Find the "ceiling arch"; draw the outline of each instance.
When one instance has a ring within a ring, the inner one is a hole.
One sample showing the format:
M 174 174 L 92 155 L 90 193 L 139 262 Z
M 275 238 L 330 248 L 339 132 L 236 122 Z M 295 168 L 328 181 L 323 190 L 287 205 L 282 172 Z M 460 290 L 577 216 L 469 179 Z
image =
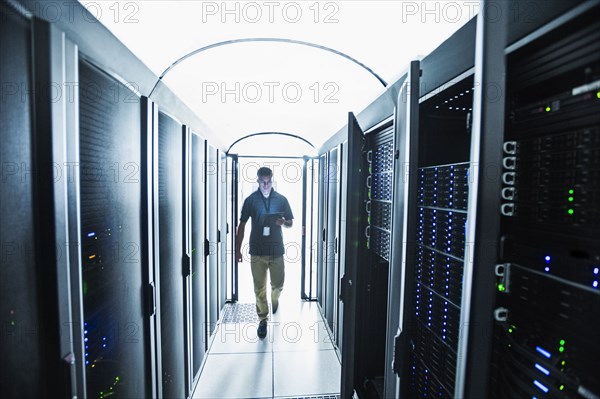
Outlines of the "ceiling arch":
M 226 152 L 228 154 L 234 154 L 244 157 L 244 156 L 257 157 L 268 155 L 277 155 L 285 157 L 312 157 L 317 155 L 317 148 L 309 141 L 300 135 L 286 132 L 259 132 L 249 134 L 238 139 L 230 145 Z M 277 154 L 270 154 L 274 149 L 277 150 Z
M 229 153 L 232 148 L 237 144 L 244 140 L 250 139 L 250 138 L 258 136 L 273 135 L 278 135 L 285 136 L 300 140 L 307 144 L 315 150 L 315 146 L 311 142 L 300 136 L 295 134 L 283 132 L 259 132 L 255 133 L 249 134 L 238 139 L 231 144 L 225 153 Z
M 174 68 L 181 63 L 200 53 L 213 48 L 239 43 L 250 42 L 274 42 L 294 44 L 307 46 L 330 52 L 347 59 L 352 62 L 358 65 L 376 78 L 380 82 L 383 87 L 387 87 L 387 82 L 371 68 L 347 54 L 332 48 L 314 43 L 299 40 L 283 38 L 242 38 L 238 39 L 230 40 L 210 44 L 189 52 L 179 58 L 163 71 L 160 75 L 150 94 L 150 97 L 160 81 Z

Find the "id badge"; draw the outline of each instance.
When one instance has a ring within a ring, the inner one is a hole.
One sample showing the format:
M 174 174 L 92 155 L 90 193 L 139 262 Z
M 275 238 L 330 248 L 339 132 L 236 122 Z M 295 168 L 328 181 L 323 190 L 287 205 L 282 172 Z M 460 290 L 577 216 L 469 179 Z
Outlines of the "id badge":
M 270 228 L 269 226 L 265 226 L 263 229 L 263 236 L 270 236 Z

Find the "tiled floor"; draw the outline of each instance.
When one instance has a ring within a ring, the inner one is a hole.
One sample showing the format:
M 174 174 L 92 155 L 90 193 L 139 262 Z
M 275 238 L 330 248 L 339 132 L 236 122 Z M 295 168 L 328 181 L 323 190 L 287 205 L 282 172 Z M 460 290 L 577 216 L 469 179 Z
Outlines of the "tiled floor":
M 196 389 L 193 396 L 194 399 L 207 399 L 272 398 L 305 397 L 339 395 L 341 371 L 340 362 L 319 311 L 316 303 L 300 301 L 299 296 L 290 294 L 282 296 L 277 314 L 270 315 L 267 338 L 261 340 L 256 337 L 256 323 L 240 322 L 220 322 L 215 330 L 206 360 Z M 248 307 L 254 305 L 236 304 Z

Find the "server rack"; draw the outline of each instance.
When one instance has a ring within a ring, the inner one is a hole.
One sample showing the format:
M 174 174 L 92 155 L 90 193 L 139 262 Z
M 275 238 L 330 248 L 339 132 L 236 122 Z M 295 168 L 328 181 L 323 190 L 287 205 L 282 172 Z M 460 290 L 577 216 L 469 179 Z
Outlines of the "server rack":
M 2 180 L 0 184 L 0 241 L 2 248 L 2 258 L 0 262 L 0 301 L 2 336 L 0 347 L 3 357 L 0 375 L 0 390 L 8 397 L 38 397 L 49 391 L 65 397 L 77 393 L 74 360 L 82 351 L 74 352 L 81 340 L 75 336 L 82 325 L 70 313 L 70 283 L 69 262 L 77 259 L 77 236 L 71 236 L 71 226 L 66 226 L 68 195 L 74 185 L 68 185 L 66 179 L 56 179 L 52 165 L 61 165 L 72 160 L 71 153 L 64 152 L 67 148 L 67 132 L 71 137 L 76 128 L 72 118 L 72 104 L 68 105 L 65 98 L 52 100 L 49 92 L 39 93 L 34 88 L 50 83 L 63 84 L 65 79 L 72 77 L 74 64 L 70 64 L 68 72 L 62 56 L 69 55 L 75 57 L 76 51 L 71 42 L 61 40 L 62 34 L 42 21 L 28 19 L 17 10 L 4 3 L 0 3 L 0 58 L 0 79 L 3 83 L 3 94 L 0 118 Z
M 496 273 L 496 301 L 490 397 L 523 396 L 555 398 L 600 398 L 599 369 L 600 346 L 597 341 L 600 331 L 597 321 L 600 316 L 600 251 L 600 93 L 600 22 L 597 17 L 600 7 L 599 2 L 587 2 L 570 9 L 533 33 L 511 44 L 507 49 L 507 94 L 500 197 L 500 250 Z
M 395 248 L 405 260 L 402 276 L 403 296 L 401 300 L 400 333 L 396 340 L 396 355 L 394 366 L 400 377 L 400 397 L 434 396 L 444 398 L 461 397 L 463 376 L 459 373 L 465 362 L 459 354 L 467 342 L 461 326 L 468 325 L 469 315 L 464 306 L 471 300 L 468 284 L 468 247 L 465 243 L 471 134 L 471 120 L 475 83 L 473 77 L 475 34 L 475 21 L 472 20 L 420 63 L 421 77 L 413 72 L 410 81 L 419 87 L 404 98 L 399 98 L 397 112 L 416 95 L 420 98 L 418 112 L 412 112 L 411 117 L 418 118 L 418 125 L 411 120 L 402 123 L 413 123 L 397 148 L 406 151 L 404 158 L 402 174 L 407 180 L 404 184 L 405 204 L 403 249 Z M 440 59 L 454 59 L 446 68 L 440 68 Z M 394 384 L 388 383 L 385 388 L 390 389 Z M 399 236 L 395 235 L 394 242 L 398 243 Z
M 347 189 L 348 193 L 345 218 L 347 227 L 346 236 L 347 245 L 343 249 L 346 261 L 344 269 L 344 273 L 339 282 L 340 299 L 343 303 L 343 316 L 341 356 L 342 365 L 341 376 L 341 398 L 348 398 L 353 397 L 359 381 L 362 360 L 359 351 L 365 342 L 361 334 L 360 303 L 362 299 L 366 283 L 364 277 L 366 264 L 364 254 L 366 245 L 361 236 L 366 228 L 366 219 L 357 217 L 364 207 L 365 193 L 363 188 L 366 170 L 366 164 L 364 160 L 365 142 L 364 134 L 353 114 L 349 112 L 348 128 L 347 152 L 348 156 Z
M 335 302 L 337 316 L 336 317 L 336 325 L 334 330 L 334 341 L 339 349 L 343 346 L 343 336 L 344 316 L 345 308 L 344 303 L 341 299 L 341 278 L 346 274 L 346 255 L 345 250 L 347 243 L 347 230 L 348 222 L 347 218 L 348 178 L 348 155 L 348 140 L 344 140 L 341 144 L 340 148 L 341 152 L 340 157 L 340 169 L 339 173 L 340 179 L 339 218 L 338 229 L 339 253 L 339 257 L 335 282 L 336 289 Z
M 384 387 L 386 336 L 389 265 L 391 250 L 391 234 L 394 152 L 393 121 L 389 118 L 378 127 L 367 132 L 365 138 L 366 145 L 362 155 L 362 163 L 366 165 L 362 191 L 363 198 L 361 212 L 362 219 L 366 221 L 366 228 L 361 233 L 362 264 L 358 271 L 357 296 L 357 341 L 364 343 L 357 347 L 355 357 L 356 389 L 360 396 L 366 398 L 384 398 Z
M 142 216 L 138 208 L 142 200 L 142 189 L 139 169 L 142 159 L 139 98 L 126 87 L 82 60 L 79 65 L 80 84 L 85 88 L 100 88 L 93 93 L 82 90 L 80 97 L 80 160 L 82 171 L 80 176 L 81 194 L 81 252 L 85 354 L 87 395 L 104 397 L 115 394 L 126 396 L 148 395 L 150 389 L 147 368 L 150 364 L 146 351 L 149 345 L 144 334 L 146 304 L 139 293 L 145 291 L 142 261 L 147 265 L 147 254 L 141 251 L 142 242 L 147 238 L 142 230 Z
M 472 104 L 473 76 L 423 103 L 420 108 L 419 155 L 416 180 L 417 184 L 416 234 L 408 239 L 414 243 L 414 257 L 407 260 L 408 267 L 414 267 L 414 279 L 406 282 L 413 285 L 411 302 L 414 307 L 413 322 L 408 330 L 412 348 L 410 356 L 411 366 L 409 396 L 415 396 L 431 390 L 441 397 L 453 397 L 456 386 L 462 307 L 463 287 L 463 272 L 465 261 L 465 233 L 467 214 L 470 126 L 469 121 Z M 453 141 L 452 151 L 445 151 L 449 144 L 447 140 Z
M 319 191 L 319 187 L 321 180 L 319 172 L 320 162 L 320 158 L 305 158 L 305 165 L 303 177 L 306 196 L 305 201 L 306 222 L 303 240 L 306 242 L 304 256 L 304 269 L 302 289 L 302 299 L 309 300 L 317 299 L 317 274 L 319 262 L 319 248 L 320 244 L 319 221 L 319 196 L 323 194 Z
M 159 112 L 158 123 L 158 215 L 158 242 L 155 249 L 159 252 L 160 293 L 161 359 L 161 377 L 162 393 L 164 397 L 186 397 L 186 334 L 184 300 L 185 277 L 183 272 L 185 248 L 184 231 L 184 215 L 182 207 L 184 199 L 184 161 L 183 156 L 184 138 L 182 125 L 163 112 Z
M 204 234 L 205 218 L 204 212 L 205 200 L 205 190 L 203 170 L 204 166 L 205 142 L 198 134 L 192 131 L 191 164 L 191 256 L 192 316 L 192 366 L 193 386 L 199 378 L 201 365 L 208 347 L 208 342 L 206 334 L 206 294 L 207 290 L 205 274 L 204 244 L 205 238 Z
M 320 155 L 319 160 L 318 183 L 318 236 L 317 259 L 317 283 L 316 289 L 318 301 L 322 312 L 324 312 L 325 306 L 325 287 L 326 287 L 324 279 L 326 270 L 327 239 L 326 232 L 327 209 L 326 205 L 327 201 L 327 153 L 325 153 Z
M 218 199 L 217 203 L 218 225 L 217 235 L 218 249 L 218 298 L 218 305 L 219 314 L 229 297 L 227 286 L 227 278 L 232 272 L 232 264 L 230 254 L 227 249 L 230 219 L 228 217 L 227 207 L 228 199 L 228 182 L 227 155 L 219 149 L 218 154 Z
M 219 268 L 218 249 L 218 218 L 217 214 L 218 208 L 218 195 L 217 191 L 218 187 L 218 150 L 208 143 L 206 149 L 205 163 L 206 205 L 205 209 L 206 231 L 205 251 L 206 265 L 207 293 L 207 335 L 210 336 L 215 330 L 219 312 L 218 303 L 218 272 Z
M 339 227 L 340 175 L 339 171 L 340 167 L 340 147 L 331 149 L 328 153 L 327 174 L 327 202 L 326 200 L 327 214 L 325 233 L 326 238 L 325 244 L 324 281 L 325 285 L 324 298 L 324 315 L 327 321 L 329 327 L 335 337 L 337 326 L 337 284 L 339 259 L 338 250 L 338 235 Z

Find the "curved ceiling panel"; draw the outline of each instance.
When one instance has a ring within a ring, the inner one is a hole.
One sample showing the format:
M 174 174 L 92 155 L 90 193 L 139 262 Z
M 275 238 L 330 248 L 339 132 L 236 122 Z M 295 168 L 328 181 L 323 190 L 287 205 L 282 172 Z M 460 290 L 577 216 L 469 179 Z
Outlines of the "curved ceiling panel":
M 359 66 L 339 56 L 317 49 L 294 44 L 278 43 L 248 42 L 211 49 L 192 58 L 174 68 L 163 80 L 187 104 L 200 115 L 216 134 L 230 140 L 256 132 L 279 131 L 298 134 L 318 147 L 332 134 L 346 124 L 348 111 L 360 111 L 384 89 L 376 78 Z
M 479 11 L 479 1 L 309 1 L 149 1 L 133 2 L 126 0 L 106 2 L 80 1 L 83 5 L 158 76 L 178 59 L 200 48 L 224 41 L 257 37 L 290 39 L 318 44 L 344 53 L 366 65 L 390 84 L 410 61 L 428 53 L 463 25 Z M 363 69 L 340 57 L 324 51 L 291 44 L 273 43 L 239 43 L 205 51 L 183 62 L 166 75 L 164 83 L 193 109 L 224 142 L 230 144 L 238 138 L 251 133 L 266 131 L 280 131 L 303 135 L 317 147 L 346 123 L 348 111 L 360 112 L 381 90 L 381 84 Z M 256 101 L 258 86 L 270 91 L 269 82 L 279 83 L 281 89 L 287 84 L 285 96 L 273 85 L 273 102 Z M 302 96 L 296 103 L 292 91 L 295 86 L 296 82 L 302 89 Z M 335 92 L 338 102 L 324 103 L 323 96 Z M 216 95 L 224 89 L 232 89 L 233 93 L 219 100 Z M 240 85 L 240 102 L 235 101 L 236 82 Z M 214 90 L 215 83 L 219 92 L 208 96 L 206 89 Z M 308 99 L 319 90 L 319 101 Z M 328 81 L 338 85 L 324 87 Z

